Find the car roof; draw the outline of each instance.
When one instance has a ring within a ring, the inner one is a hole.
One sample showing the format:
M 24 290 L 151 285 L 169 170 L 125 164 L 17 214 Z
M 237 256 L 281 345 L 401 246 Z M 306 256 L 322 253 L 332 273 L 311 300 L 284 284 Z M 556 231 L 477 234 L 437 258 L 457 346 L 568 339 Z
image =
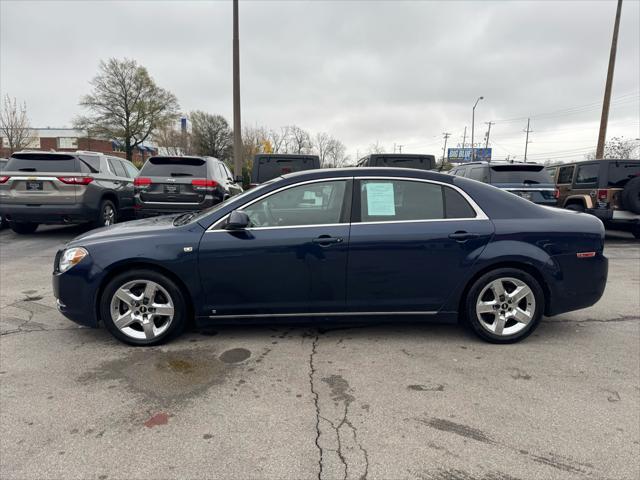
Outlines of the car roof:
M 553 165 L 554 166 L 562 167 L 563 166 L 568 166 L 584 164 L 603 161 L 608 162 L 640 162 L 640 159 L 603 159 L 597 160 L 594 159 L 590 160 L 583 160 L 579 161 L 569 162 Z
M 379 177 L 383 176 L 396 177 L 405 177 L 432 180 L 447 183 L 452 183 L 452 176 L 445 173 L 441 173 L 433 171 L 408 168 L 386 167 L 349 167 L 347 168 L 332 168 L 309 170 L 289 173 L 282 176 L 283 179 L 290 179 L 298 181 L 306 179 L 312 180 L 317 179 L 339 177 Z

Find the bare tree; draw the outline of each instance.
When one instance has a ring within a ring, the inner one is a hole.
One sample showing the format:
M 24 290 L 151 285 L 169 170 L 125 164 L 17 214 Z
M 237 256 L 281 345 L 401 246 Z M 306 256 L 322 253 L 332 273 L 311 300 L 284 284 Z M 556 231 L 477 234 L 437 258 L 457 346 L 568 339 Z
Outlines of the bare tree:
M 341 141 L 331 137 L 328 143 L 327 150 L 327 160 L 326 167 L 341 168 L 346 164 L 348 160 L 348 156 L 346 156 L 346 147 Z
M 332 138 L 328 134 L 324 132 L 320 132 L 315 135 L 314 148 L 314 152 L 319 156 L 321 168 L 325 166 L 327 162 L 328 152 Z
M 288 141 L 290 153 L 297 154 L 307 154 L 311 152 L 312 148 L 311 136 L 307 131 L 295 125 L 289 126 L 289 130 Z
M 129 59 L 120 60 L 112 58 L 107 61 L 101 61 L 98 74 L 90 83 L 93 88 L 92 93 L 81 97 L 80 105 L 88 109 L 92 115 L 78 118 L 74 122 L 77 128 L 90 130 L 95 134 L 108 138 L 121 140 L 124 145 L 127 159 L 131 160 L 134 148 L 141 144 L 158 128 L 176 119 L 178 112 L 178 101 L 172 93 L 157 86 L 144 67 Z
M 272 129 L 268 131 L 267 138 L 271 145 L 272 153 L 288 153 L 288 143 L 287 143 L 289 136 L 289 127 L 281 127 L 279 132 Z
M 200 111 L 193 111 L 189 116 L 191 121 L 192 129 L 192 139 L 194 150 L 201 155 L 209 155 L 225 161 L 231 158 L 232 150 L 232 131 L 226 119 L 220 115 L 215 115 Z
M 603 159 L 637 159 L 640 155 L 640 141 L 637 139 L 627 139 L 623 137 L 613 137 L 605 143 Z M 595 150 L 585 155 L 586 160 L 593 160 L 596 156 Z
M 0 132 L 7 141 L 9 147 L 10 153 L 24 149 L 32 140 L 32 130 L 27 116 L 26 103 L 18 104 L 16 98 L 11 99 L 7 94 L 3 100 L 2 108 L 0 111 Z
M 370 145 L 368 149 L 368 153 L 371 154 L 380 154 L 385 152 L 385 150 L 384 146 L 380 144 L 378 140 L 377 139 L 375 143 Z
M 173 156 L 188 155 L 193 154 L 191 143 L 191 134 L 188 132 L 184 132 L 178 129 L 173 125 L 163 125 L 157 129 L 153 136 L 153 138 L 157 145 L 162 150 L 164 154 Z

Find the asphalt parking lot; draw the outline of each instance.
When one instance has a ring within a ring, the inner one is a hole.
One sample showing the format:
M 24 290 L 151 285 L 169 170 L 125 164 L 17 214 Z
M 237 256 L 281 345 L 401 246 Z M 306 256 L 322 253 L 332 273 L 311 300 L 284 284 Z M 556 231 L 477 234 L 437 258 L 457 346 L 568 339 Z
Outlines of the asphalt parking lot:
M 547 319 L 530 338 L 517 345 L 499 346 L 484 343 L 458 326 L 395 323 L 339 328 L 329 325 L 227 327 L 190 332 L 168 345 L 146 349 L 128 347 L 114 340 L 106 331 L 79 328 L 57 313 L 50 283 L 53 254 L 80 229 L 44 227 L 34 235 L 18 236 L 7 230 L 0 231 L 0 423 L 0 477 L 5 478 L 171 478 L 472 479 L 587 478 L 640 479 L 640 244 L 627 234 L 609 234 L 605 251 L 610 260 L 609 282 L 603 299 L 592 308 Z

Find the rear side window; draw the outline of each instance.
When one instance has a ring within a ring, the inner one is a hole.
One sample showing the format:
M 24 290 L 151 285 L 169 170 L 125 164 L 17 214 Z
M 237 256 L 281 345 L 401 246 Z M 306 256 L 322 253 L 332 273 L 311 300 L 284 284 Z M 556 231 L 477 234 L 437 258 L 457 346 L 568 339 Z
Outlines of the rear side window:
M 570 184 L 572 181 L 574 169 L 574 166 L 567 166 L 565 167 L 560 167 L 559 170 L 557 181 L 558 184 Z
M 486 167 L 481 166 L 476 167 L 471 167 L 468 172 L 466 176 L 468 178 L 486 183 L 489 181 Z
M 441 219 L 445 218 L 444 209 L 444 199 L 441 185 L 420 182 L 400 180 L 362 180 L 360 186 L 360 218 L 362 222 L 389 221 L 403 221 Z
M 476 212 L 462 195 L 452 188 L 448 187 L 443 187 L 446 218 L 476 218 Z
M 61 155 L 41 153 L 27 153 L 23 154 L 14 154 L 9 160 L 4 170 L 12 171 L 31 172 L 81 172 L 80 166 L 78 161 L 74 156 L 68 155 Z
M 575 183 L 589 185 L 597 183 L 599 167 L 601 167 L 597 164 L 589 164 L 585 165 L 578 166 Z
M 640 162 L 625 162 L 622 161 L 618 162 L 613 162 L 609 164 L 608 186 L 615 188 L 623 188 L 629 180 L 640 175 Z
M 112 158 L 108 158 L 108 161 L 111 169 L 115 174 L 116 176 L 123 177 L 127 177 L 127 175 L 119 159 Z
M 124 161 L 122 163 L 130 178 L 135 178 L 138 174 L 139 173 L 137 168 L 132 164 L 128 162 Z
M 182 157 L 151 157 L 144 165 L 139 175 L 151 176 L 174 177 L 185 177 L 208 178 L 206 163 L 205 159 Z

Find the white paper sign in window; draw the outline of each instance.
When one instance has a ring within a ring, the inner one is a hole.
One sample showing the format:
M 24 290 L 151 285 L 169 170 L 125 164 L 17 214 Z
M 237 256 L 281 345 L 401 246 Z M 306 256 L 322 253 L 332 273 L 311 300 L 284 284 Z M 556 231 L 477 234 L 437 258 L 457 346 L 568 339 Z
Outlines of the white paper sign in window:
M 393 216 L 396 214 L 395 209 L 394 187 L 392 183 L 388 182 L 381 183 L 369 182 L 366 184 L 367 200 L 367 212 L 369 216 Z

